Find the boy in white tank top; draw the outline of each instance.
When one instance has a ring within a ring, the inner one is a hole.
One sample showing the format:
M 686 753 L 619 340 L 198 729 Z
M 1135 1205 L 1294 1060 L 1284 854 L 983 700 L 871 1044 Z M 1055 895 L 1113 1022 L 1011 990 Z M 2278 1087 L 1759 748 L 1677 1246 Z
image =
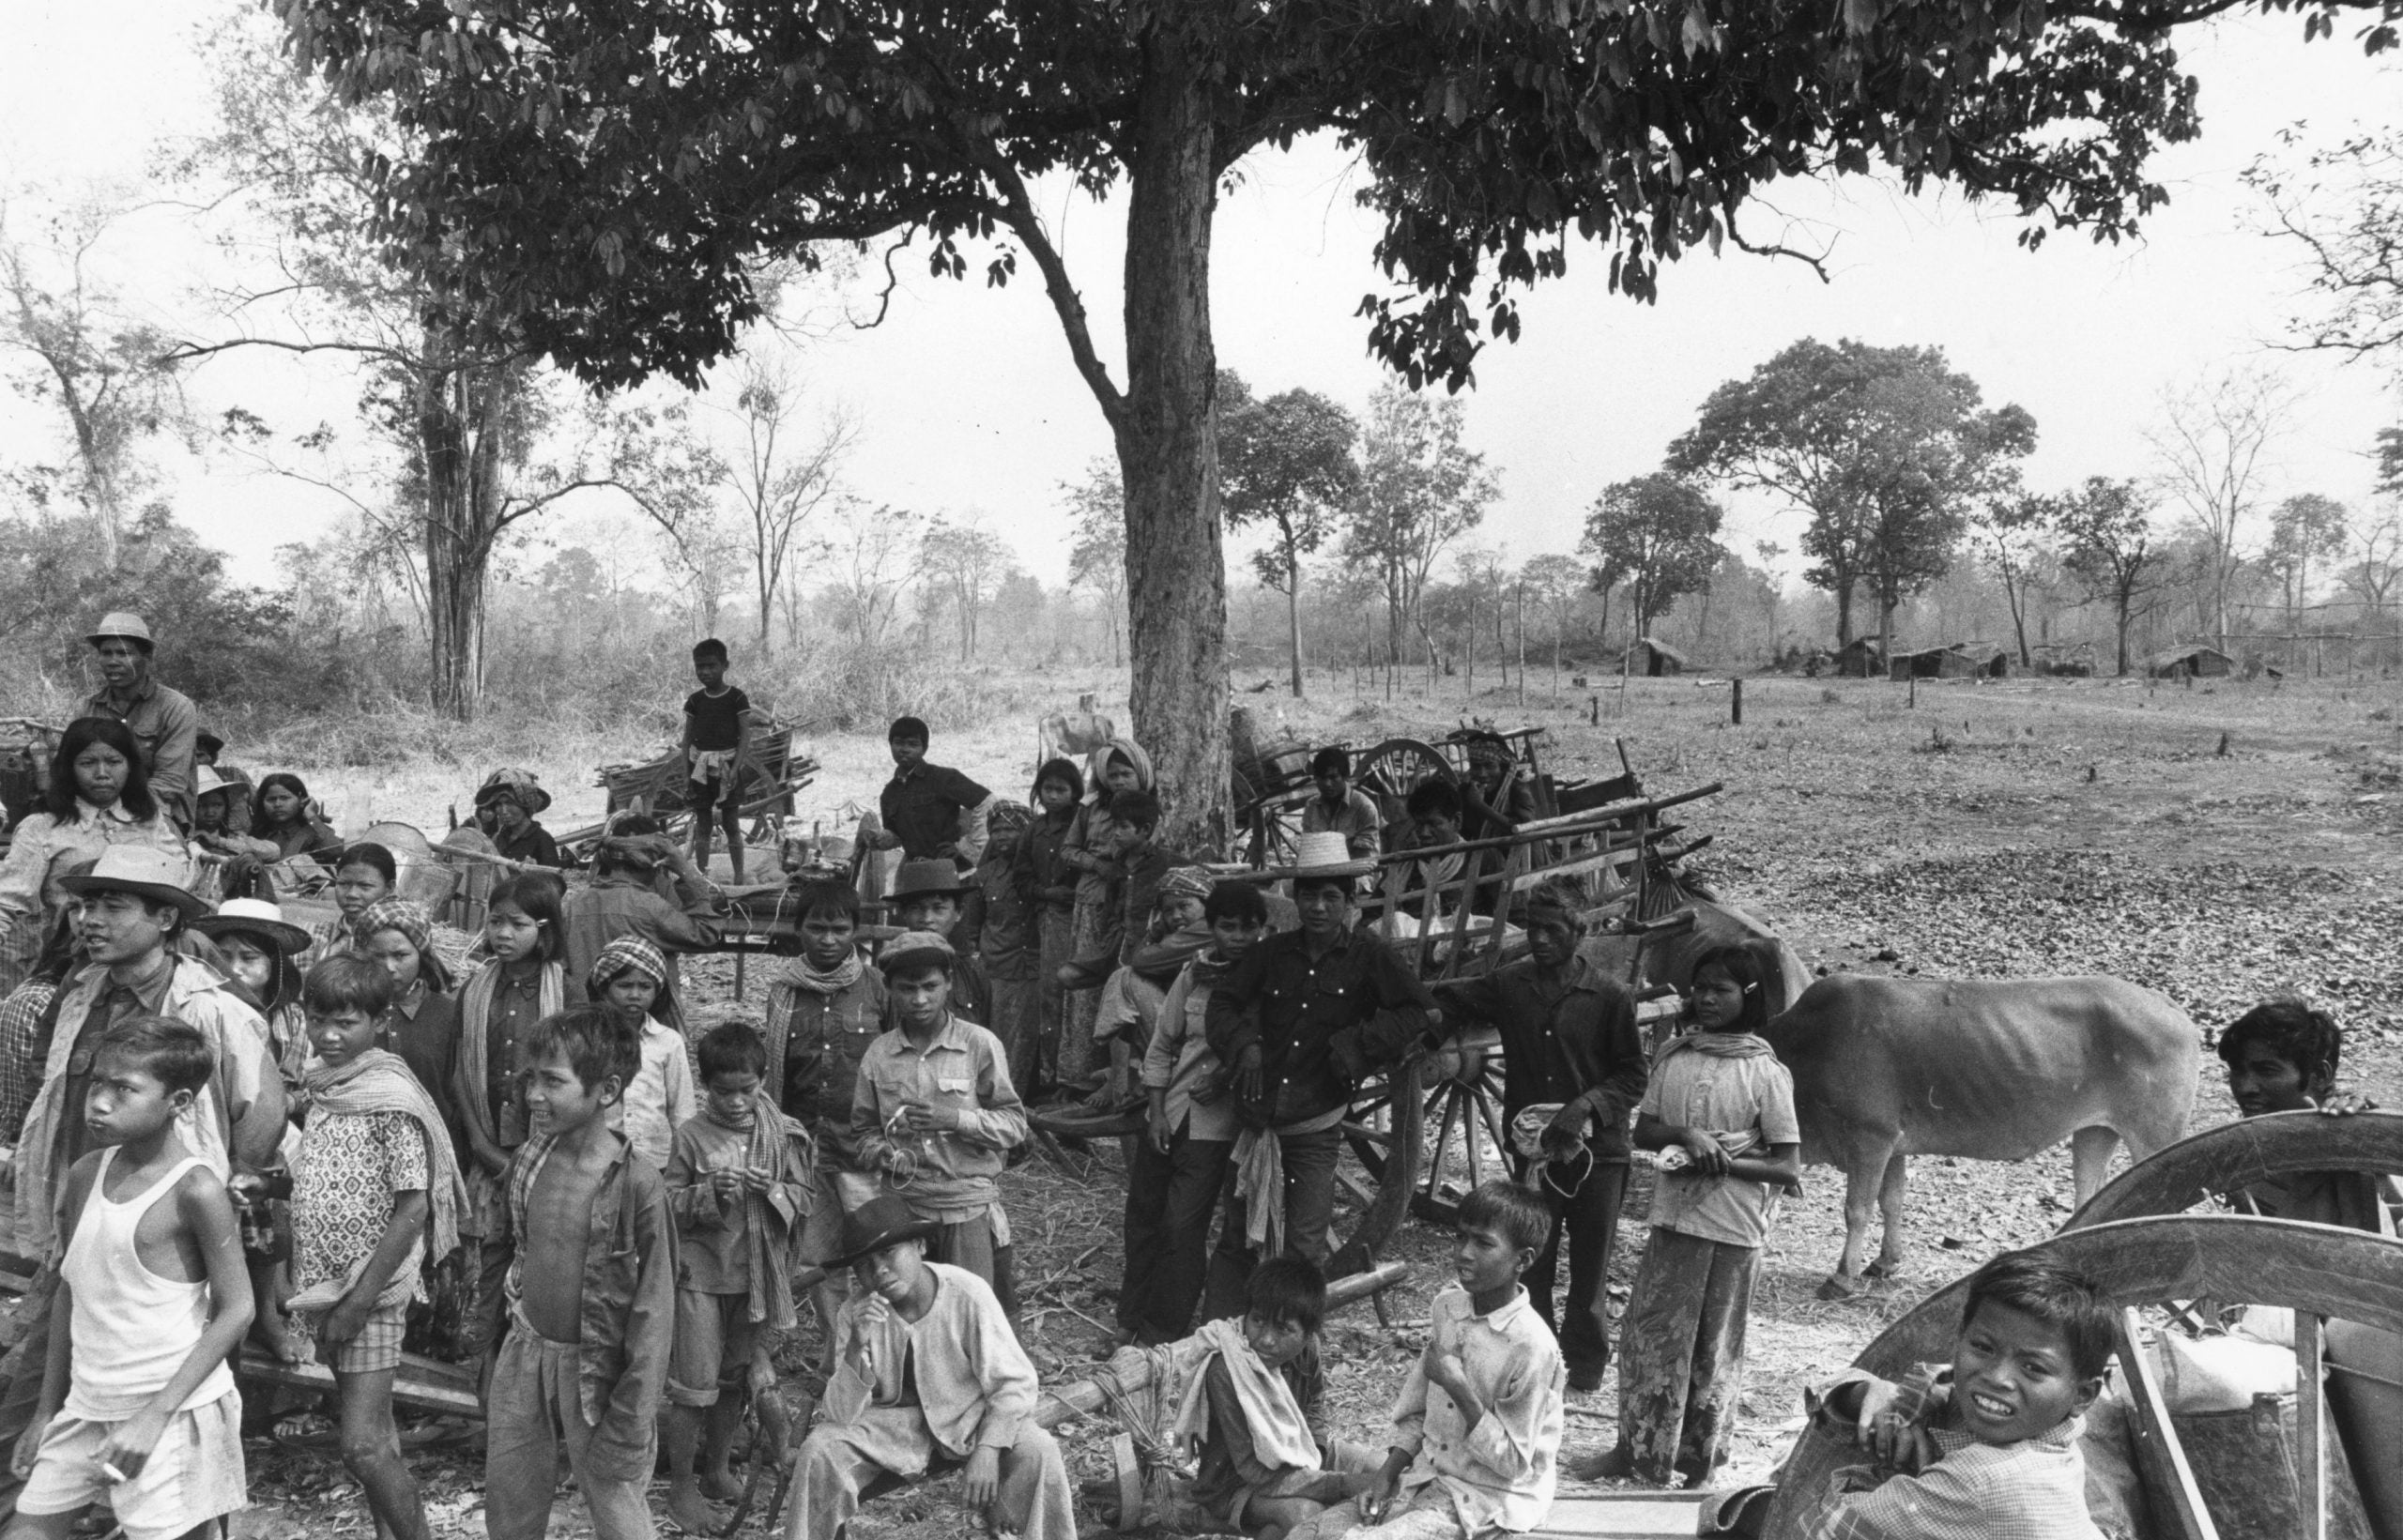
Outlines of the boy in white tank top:
M 234 1213 L 222 1182 L 176 1136 L 176 1118 L 207 1084 L 216 1055 L 199 1030 L 171 1018 L 136 1015 L 110 1029 L 98 1047 L 84 1117 L 99 1148 L 76 1162 L 65 1185 L 62 1234 L 66 1235 L 40 1407 L 13 1460 L 25 1478 L 9 1540 L 66 1540 L 82 1511 L 105 1497 L 130 1540 L 199 1536 L 246 1502 L 238 1397 L 227 1362 L 250 1326 L 254 1307 Z

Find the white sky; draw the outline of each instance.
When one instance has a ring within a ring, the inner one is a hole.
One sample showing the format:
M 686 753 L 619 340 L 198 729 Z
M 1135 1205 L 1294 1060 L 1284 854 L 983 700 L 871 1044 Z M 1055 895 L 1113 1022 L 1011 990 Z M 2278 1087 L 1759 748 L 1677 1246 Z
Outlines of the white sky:
M 1950 198 L 1908 199 L 1878 180 L 1789 187 L 1775 197 L 1779 212 L 1835 244 L 1828 285 L 1798 264 L 1738 255 L 1692 257 L 1665 273 L 1661 303 L 1643 308 L 1606 292 L 1602 253 L 1572 251 L 1570 275 L 1525 299 L 1523 341 L 1487 348 L 1469 406 L 1471 440 L 1503 471 L 1504 497 L 1477 539 L 1514 557 L 1574 547 L 1585 509 L 1606 482 L 1649 471 L 1709 390 L 1801 336 L 1940 345 L 1998 402 L 2018 401 L 2037 417 L 2042 440 L 2028 475 L 2038 487 L 2149 469 L 2144 433 L 2164 389 L 2231 361 L 2263 359 L 2284 370 L 2299 393 L 2294 429 L 2278 448 L 2268 501 L 2304 490 L 2365 502 L 2373 433 L 2397 419 L 2386 374 L 2323 357 L 2268 354 L 2302 284 L 2290 251 L 2258 234 L 2259 211 L 2237 176 L 2283 126 L 2306 119 L 2315 140 L 2395 117 L 2403 77 L 2373 67 L 2347 38 L 2304 46 L 2296 19 L 2228 23 L 2183 39 L 2203 85 L 2204 138 L 2155 162 L 2174 199 L 2136 246 L 2097 248 L 2074 233 L 2057 234 L 2032 256 L 2015 247 L 2016 221 Z M 982 511 L 1047 582 L 1064 578 L 1066 547 L 1053 512 L 1055 485 L 1110 449 L 1098 410 L 1075 372 L 1031 265 L 1007 290 L 933 280 L 905 252 L 906 282 L 883 328 L 832 339 L 810 357 L 815 390 L 856 407 L 866 427 L 849 479 L 862 496 L 929 512 Z M 1353 309 L 1378 278 L 1368 257 L 1375 228 L 1353 205 L 1354 169 L 1330 142 L 1246 162 L 1243 186 L 1219 209 L 1213 288 L 1219 358 L 1264 392 L 1303 385 L 1361 408 L 1381 378 Z M 138 176 L 153 143 L 201 120 L 190 0 L 8 0 L 10 48 L 0 54 L 0 183 Z M 233 549 L 238 576 L 266 580 L 274 545 L 323 533 L 338 506 L 329 496 L 220 464 L 178 464 L 177 505 L 204 537 Z M 1122 211 L 1052 190 L 1045 205 L 1121 382 L 1115 331 Z M 262 359 L 211 366 L 192 387 L 204 409 L 242 402 L 291 428 L 352 398 L 345 380 Z M 120 258 L 169 304 L 191 277 L 191 252 L 157 221 L 130 229 Z M 27 453 L 49 426 L 14 397 L 0 396 L 0 450 Z M 1746 504 L 1728 533 L 1793 546 L 1797 522 Z M 579 539 L 613 516 L 594 504 L 553 528 Z M 1756 238 L 1775 228 L 1767 209 L 1746 220 Z

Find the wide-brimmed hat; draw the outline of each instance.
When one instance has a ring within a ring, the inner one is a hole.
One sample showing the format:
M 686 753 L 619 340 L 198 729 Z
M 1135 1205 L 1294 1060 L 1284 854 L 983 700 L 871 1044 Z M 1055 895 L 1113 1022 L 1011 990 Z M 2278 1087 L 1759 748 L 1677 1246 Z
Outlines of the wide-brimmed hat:
M 901 865 L 887 899 L 888 904 L 898 905 L 917 896 L 938 894 L 957 895 L 973 890 L 952 860 L 939 859 L 907 861 Z
M 551 804 L 551 796 L 538 784 L 532 772 L 514 769 L 505 769 L 490 774 L 475 795 L 475 805 L 482 810 L 502 800 L 514 801 L 531 816 L 537 816 Z
M 174 905 L 189 922 L 207 915 L 210 907 L 187 890 L 187 862 L 173 854 L 146 847 L 127 846 L 111 847 L 101 854 L 88 874 L 62 877 L 60 886 L 79 897 L 115 892 L 128 892 L 152 903 Z
M 270 901 L 237 897 L 222 901 L 214 914 L 205 914 L 191 921 L 191 928 L 213 938 L 228 932 L 251 933 L 269 938 L 283 953 L 294 956 L 311 946 L 313 938 L 307 930 L 285 920 L 278 905 Z
M 213 766 L 197 766 L 192 792 L 195 800 L 221 791 L 241 789 L 241 784 L 223 775 Z
M 103 616 L 94 630 L 85 636 L 86 642 L 96 646 L 105 639 L 121 638 L 134 641 L 147 653 L 156 646 L 148 626 L 140 615 L 130 612 L 113 612 Z
M 941 1223 L 916 1216 L 899 1196 L 881 1193 L 844 1217 L 841 1231 L 841 1254 L 822 1264 L 829 1273 L 851 1266 L 888 1246 L 911 1239 L 930 1239 L 941 1231 Z
M 912 964 L 937 960 L 948 974 L 957 960 L 956 950 L 945 938 L 928 931 L 907 931 L 895 936 L 882 945 L 876 958 L 880 971 L 889 977 L 896 970 Z
M 1378 865 L 1373 860 L 1352 858 L 1346 834 L 1339 831 L 1304 832 L 1297 837 L 1295 859 L 1292 866 L 1273 871 L 1274 877 L 1300 880 L 1334 878 L 1356 878 L 1372 874 Z

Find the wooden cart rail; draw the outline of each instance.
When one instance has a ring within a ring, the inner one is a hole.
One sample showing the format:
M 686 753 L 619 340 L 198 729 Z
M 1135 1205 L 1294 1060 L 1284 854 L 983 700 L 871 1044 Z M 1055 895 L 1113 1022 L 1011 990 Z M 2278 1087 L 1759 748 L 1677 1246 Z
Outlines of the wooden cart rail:
M 2280 1176 L 2335 1170 L 2403 1176 L 2403 1113 L 2371 1112 L 2334 1118 L 2312 1110 L 2265 1115 L 2218 1126 L 2167 1146 L 2124 1171 L 2094 1193 L 2063 1227 L 2077 1228 L 2131 1217 L 2181 1212 L 2206 1199 Z

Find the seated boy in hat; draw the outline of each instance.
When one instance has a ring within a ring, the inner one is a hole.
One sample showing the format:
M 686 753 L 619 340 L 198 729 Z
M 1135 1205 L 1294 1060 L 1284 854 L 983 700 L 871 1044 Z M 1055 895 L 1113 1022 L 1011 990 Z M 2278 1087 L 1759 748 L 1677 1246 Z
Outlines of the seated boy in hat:
M 935 1222 L 928 1239 L 937 1260 L 976 1273 L 1011 1304 L 1007 1277 L 1008 1225 L 996 1184 L 1009 1151 L 1029 1140 L 1029 1126 L 999 1041 L 987 1029 L 954 1014 L 948 1004 L 955 956 L 949 942 L 931 933 L 911 932 L 887 942 L 879 959 L 895 1024 L 866 1047 L 856 1079 L 850 1128 L 863 1169 L 882 1174 L 887 1190 L 900 1192 L 915 1217 Z
M 889 912 L 901 931 L 939 936 L 954 949 L 949 1001 L 952 1012 L 981 1026 L 989 1022 L 990 993 L 987 976 L 971 937 L 959 935 L 966 899 L 975 889 L 974 881 L 948 859 L 906 860 L 886 900 Z
M 1034 1421 L 1038 1380 L 992 1290 L 977 1273 L 928 1258 L 926 1251 L 942 1227 L 894 1195 L 881 1195 L 844 1220 L 842 1253 L 832 1265 L 852 1268 L 857 1286 L 834 1327 L 836 1367 L 824 1394 L 823 1419 L 802 1446 L 788 1540 L 838 1540 L 865 1497 L 905 1482 L 961 1468 L 965 1505 L 997 1532 L 1035 1540 L 1076 1540 L 1073 1500 L 1060 1449 Z

